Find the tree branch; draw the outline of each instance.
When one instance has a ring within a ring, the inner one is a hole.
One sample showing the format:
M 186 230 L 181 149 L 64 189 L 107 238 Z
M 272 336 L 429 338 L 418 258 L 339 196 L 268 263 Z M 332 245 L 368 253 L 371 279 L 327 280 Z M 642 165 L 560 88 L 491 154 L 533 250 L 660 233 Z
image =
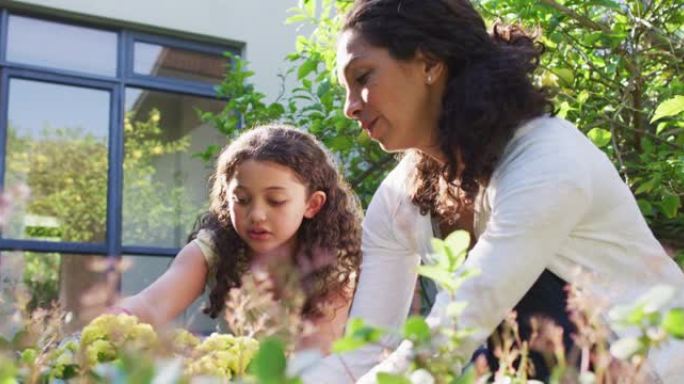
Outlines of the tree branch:
M 384 156 L 379 162 L 373 163 L 369 168 L 359 175 L 354 178 L 355 179 L 350 180 L 350 184 L 354 190 L 357 188 L 359 183 L 360 183 L 369 176 L 378 171 L 381 170 L 392 161 L 394 160 L 394 156 L 389 155 Z

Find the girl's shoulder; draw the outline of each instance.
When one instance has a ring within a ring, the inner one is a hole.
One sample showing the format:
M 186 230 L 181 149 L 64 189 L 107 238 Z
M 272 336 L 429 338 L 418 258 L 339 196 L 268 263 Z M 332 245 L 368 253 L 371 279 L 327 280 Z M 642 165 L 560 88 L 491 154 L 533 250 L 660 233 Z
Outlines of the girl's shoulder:
M 212 230 L 206 229 L 200 229 L 197 233 L 195 239 L 192 240 L 200 249 L 206 261 L 210 271 L 214 269 L 216 265 L 217 259 L 217 254 L 215 248 L 215 244 Z

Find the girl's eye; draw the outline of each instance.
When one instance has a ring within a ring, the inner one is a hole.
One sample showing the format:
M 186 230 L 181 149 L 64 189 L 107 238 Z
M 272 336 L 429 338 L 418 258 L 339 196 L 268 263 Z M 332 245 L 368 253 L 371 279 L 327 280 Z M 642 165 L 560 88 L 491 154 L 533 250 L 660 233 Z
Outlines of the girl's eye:
M 268 202 L 273 206 L 281 206 L 287 203 L 287 200 L 272 200 Z
M 248 199 L 243 197 L 240 197 L 236 195 L 233 195 L 233 201 L 238 204 L 241 205 L 247 204 L 248 203 Z

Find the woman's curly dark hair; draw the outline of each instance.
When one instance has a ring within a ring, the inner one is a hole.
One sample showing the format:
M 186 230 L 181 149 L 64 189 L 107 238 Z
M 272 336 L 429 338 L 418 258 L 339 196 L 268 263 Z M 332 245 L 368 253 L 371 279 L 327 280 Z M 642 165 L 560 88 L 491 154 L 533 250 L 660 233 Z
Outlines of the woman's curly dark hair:
M 302 314 L 306 316 L 322 316 L 325 303 L 337 294 L 349 299 L 353 292 L 349 289 L 356 283 L 361 257 L 361 225 L 362 212 L 358 199 L 340 175 L 330 154 L 321 146 L 313 135 L 285 125 L 267 125 L 252 129 L 244 133 L 224 149 L 218 158 L 211 191 L 210 211 L 201 218 L 190 238 L 194 238 L 199 230 L 206 229 L 211 234 L 218 259 L 215 268 L 215 284 L 209 295 L 210 303 L 203 311 L 215 319 L 224 308 L 226 295 L 231 288 L 239 287 L 242 275 L 248 270 L 250 261 L 245 251 L 246 243 L 239 237 L 232 224 L 228 206 L 230 197 L 226 187 L 238 166 L 246 160 L 271 161 L 289 167 L 307 187 L 309 193 L 322 190 L 326 195 L 326 202 L 315 217 L 303 221 L 297 233 L 299 246 L 295 262 L 299 270 L 302 287 L 306 296 Z M 335 259 L 323 263 L 315 258 L 320 256 L 322 250 L 334 255 Z
M 431 213 L 452 224 L 456 218 L 458 209 L 473 202 L 483 186 L 487 185 L 504 149 L 516 130 L 524 121 L 552 112 L 553 108 L 545 91 L 532 85 L 530 75 L 537 67 L 544 48 L 519 27 L 496 24 L 489 35 L 483 20 L 468 0 L 357 0 L 347 15 L 343 29 L 359 32 L 371 45 L 387 49 L 392 57 L 399 60 L 409 60 L 420 52 L 447 65 L 447 77 L 438 126 L 438 144 L 447 161 L 443 165 L 424 154 L 414 154 L 419 157 L 412 187 L 412 201 L 419 207 L 422 214 Z

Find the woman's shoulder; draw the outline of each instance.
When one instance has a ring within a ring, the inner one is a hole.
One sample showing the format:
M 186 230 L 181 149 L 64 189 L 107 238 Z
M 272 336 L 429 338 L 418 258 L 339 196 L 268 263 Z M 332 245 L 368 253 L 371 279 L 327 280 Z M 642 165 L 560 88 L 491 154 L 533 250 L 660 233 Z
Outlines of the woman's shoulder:
M 503 190 L 520 190 L 546 186 L 564 187 L 590 194 L 592 187 L 592 180 L 599 174 L 608 174 L 610 170 L 603 169 L 611 166 L 605 155 L 580 131 L 571 122 L 555 117 L 546 116 L 533 119 L 520 126 L 506 148 L 487 186 L 487 195 L 491 198 Z
M 605 156 L 575 125 L 563 119 L 551 116 L 541 116 L 528 121 L 520 126 L 507 146 L 492 178 L 494 181 L 514 169 L 527 174 L 534 171 L 547 172 L 558 177 L 571 176 L 578 174 L 588 174 L 594 161 Z

